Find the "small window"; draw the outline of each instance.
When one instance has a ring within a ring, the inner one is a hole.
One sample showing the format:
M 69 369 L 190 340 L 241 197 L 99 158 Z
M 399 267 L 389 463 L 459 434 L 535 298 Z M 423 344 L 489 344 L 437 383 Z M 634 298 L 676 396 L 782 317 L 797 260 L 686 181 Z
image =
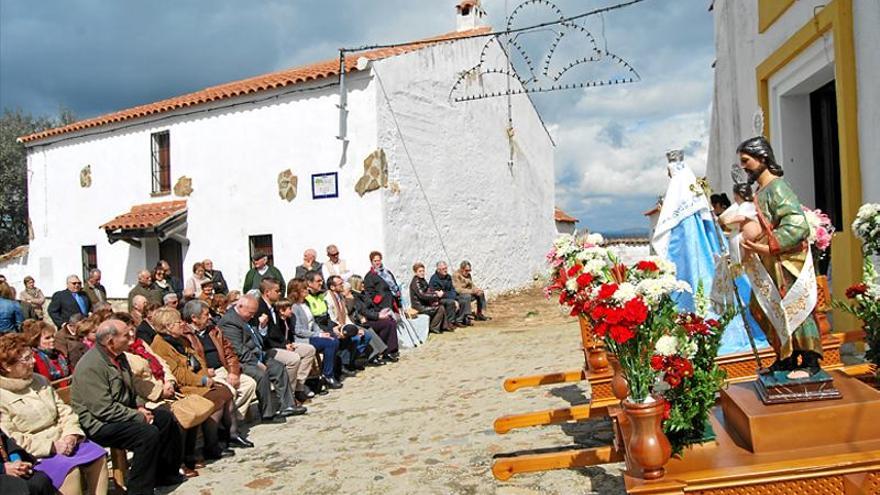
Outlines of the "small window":
M 168 131 L 151 134 L 151 160 L 152 190 L 153 194 L 170 192 L 171 188 L 170 153 L 170 135 Z
M 89 272 L 93 269 L 97 268 L 97 261 L 96 246 L 92 245 L 90 246 L 82 246 L 81 250 L 82 268 L 83 277 L 82 280 L 85 281 L 89 276 Z
M 255 235 L 249 237 L 249 243 L 251 259 L 256 255 L 264 255 L 268 256 L 268 262 L 270 265 L 274 265 L 273 247 L 272 240 L 272 235 Z

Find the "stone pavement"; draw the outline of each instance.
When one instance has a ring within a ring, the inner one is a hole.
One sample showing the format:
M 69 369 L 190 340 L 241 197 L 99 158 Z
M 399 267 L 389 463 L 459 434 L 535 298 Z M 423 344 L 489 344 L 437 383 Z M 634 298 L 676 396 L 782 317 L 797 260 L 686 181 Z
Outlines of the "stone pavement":
M 492 422 L 501 415 L 586 402 L 588 395 L 583 383 L 504 392 L 501 385 L 504 377 L 577 368 L 583 364 L 577 324 L 572 318 L 537 318 L 534 311 L 526 318 L 504 318 L 431 338 L 426 345 L 403 354 L 399 364 L 370 369 L 346 381 L 343 389 L 310 402 L 308 415 L 289 419 L 286 425 L 257 425 L 250 430 L 250 437 L 258 446 L 207 466 L 199 476 L 178 487 L 173 493 L 214 494 L 285 493 L 308 494 L 352 493 L 367 494 L 624 494 L 619 464 L 578 470 L 565 470 L 517 476 L 506 482 L 497 482 L 491 474 L 492 455 L 532 449 L 611 442 L 610 424 L 603 420 L 514 431 L 503 436 L 493 433 Z

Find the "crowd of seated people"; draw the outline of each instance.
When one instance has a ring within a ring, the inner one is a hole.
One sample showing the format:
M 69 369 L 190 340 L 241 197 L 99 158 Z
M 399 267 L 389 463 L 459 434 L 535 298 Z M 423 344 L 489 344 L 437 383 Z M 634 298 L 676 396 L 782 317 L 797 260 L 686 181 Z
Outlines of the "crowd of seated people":
M 327 248 L 327 262 L 318 262 L 315 250 L 306 250 L 295 277 L 286 282 L 280 270 L 270 264 L 267 255 L 257 254 L 240 290 L 231 290 L 222 274 L 209 259 L 194 264 L 192 276 L 183 285 L 164 260 L 137 274 L 137 282 L 128 295 L 126 312 L 114 312 L 98 268 L 89 271 L 85 286 L 78 275 L 66 277 L 66 287 L 53 294 L 43 315 L 46 299 L 29 276 L 19 299 L 3 277 L 0 281 L 0 428 L 4 462 L 0 477 L 0 493 L 106 493 L 108 489 L 107 448 L 122 449 L 130 453 L 126 491 L 131 494 L 153 493 L 155 487 L 176 484 L 198 475 L 205 463 L 233 455 L 236 449 L 254 447 L 240 426 L 246 419 L 277 424 L 308 412 L 306 404 L 343 386 L 343 381 L 367 369 L 399 362 L 398 328 L 403 312 L 402 288 L 377 251 L 370 253 L 370 270 L 362 277 L 351 272 L 334 244 Z M 413 311 L 429 316 L 431 332 L 440 333 L 487 319 L 485 293 L 473 284 L 468 261 L 452 276 L 442 261 L 428 281 L 423 263 L 415 263 L 408 293 Z

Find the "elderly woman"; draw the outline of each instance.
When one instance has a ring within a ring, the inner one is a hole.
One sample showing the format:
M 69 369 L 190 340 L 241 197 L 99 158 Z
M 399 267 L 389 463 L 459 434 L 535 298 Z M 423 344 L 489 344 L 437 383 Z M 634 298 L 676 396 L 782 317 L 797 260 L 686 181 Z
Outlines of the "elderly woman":
M 292 303 L 292 320 L 294 324 L 294 343 L 311 344 L 322 356 L 322 380 L 327 388 L 334 389 L 342 388 L 342 383 L 335 378 L 336 364 L 335 366 L 336 356 L 339 350 L 339 341 L 331 334 L 318 326 L 305 299 L 308 289 L 305 279 L 295 278 L 288 283 L 287 290 L 289 298 Z
M 33 349 L 34 359 L 34 368 L 36 372 L 44 377 L 50 382 L 54 382 L 68 378 L 73 373 L 66 356 L 55 348 L 55 336 L 57 332 L 54 326 L 44 321 L 28 320 L 23 327 L 24 333 Z M 69 381 L 65 380 L 60 386 L 69 386 Z
M 38 319 L 43 319 L 43 308 L 46 298 L 40 289 L 36 287 L 34 278 L 30 276 L 26 276 L 23 280 L 26 289 L 19 294 L 20 301 L 31 305 L 35 314 Z
M 72 371 L 79 360 L 88 350 L 78 334 L 80 326 L 96 326 L 97 324 L 93 318 L 86 318 L 80 313 L 76 313 L 70 316 L 69 321 L 63 324 L 61 328 L 55 335 L 55 349 L 61 352 L 66 357 Z
M 184 395 L 197 394 L 212 401 L 215 407 L 210 417 L 201 425 L 204 438 L 203 456 L 206 460 L 215 460 L 230 455 L 234 455 L 233 451 L 221 448 L 219 441 L 218 428 L 221 421 L 225 416 L 228 424 L 234 411 L 233 396 L 227 387 L 214 381 L 206 363 L 191 345 L 188 339 L 184 337 L 186 323 L 182 320 L 179 311 L 162 306 L 153 313 L 152 320 L 158 333 L 151 345 L 157 356 L 163 359 L 168 365 L 177 383 L 179 391 Z M 184 448 L 184 462 L 187 468 L 195 469 L 195 453 L 196 429 L 192 428 L 186 432 L 186 440 Z
M 175 292 L 171 282 L 167 277 L 168 275 L 160 261 L 154 268 L 153 272 L 151 273 L 152 277 L 152 283 L 150 288 L 158 292 L 160 298 L 169 293 L 173 293 Z
M 175 395 L 176 381 L 167 363 L 156 355 L 148 343 L 138 337 L 133 318 L 127 313 L 114 313 L 113 318 L 121 321 L 127 325 L 130 341 L 129 350 L 125 352 L 134 380 L 133 387 L 141 402 L 149 409 L 157 407 L 164 401 L 174 399 Z
M 423 263 L 418 262 L 413 265 L 414 275 L 409 286 L 410 294 L 410 302 L 413 309 L 422 314 L 427 314 L 430 318 L 429 331 L 432 333 L 440 333 L 446 331 L 454 331 L 452 324 L 447 321 L 445 305 L 441 304 L 442 291 L 437 292 L 429 288 L 429 284 L 426 278 L 426 270 Z
M 201 294 L 202 286 L 205 282 L 209 282 L 210 280 L 205 274 L 205 270 L 203 264 L 200 262 L 196 262 L 193 266 L 193 275 L 186 281 L 183 293 L 185 300 L 196 298 Z
M 53 388 L 43 376 L 33 374 L 34 355 L 25 336 L 17 334 L 0 337 L 0 393 L 4 399 L 0 403 L 0 427 L 23 448 L 41 461 L 33 467 L 49 476 L 55 488 L 65 495 L 81 493 L 82 482 L 84 478 L 90 494 L 107 494 L 108 476 L 104 448 L 86 439 L 73 410 L 57 396 Z

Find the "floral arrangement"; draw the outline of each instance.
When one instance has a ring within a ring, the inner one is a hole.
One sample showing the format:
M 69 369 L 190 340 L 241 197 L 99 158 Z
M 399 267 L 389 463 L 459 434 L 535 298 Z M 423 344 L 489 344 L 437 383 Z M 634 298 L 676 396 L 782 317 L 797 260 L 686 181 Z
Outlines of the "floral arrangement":
M 870 258 L 865 257 L 862 282 L 850 286 L 845 293 L 849 303 L 834 301 L 834 306 L 854 315 L 862 321 L 868 347 L 865 358 L 876 366 L 877 379 L 880 379 L 880 287 L 876 271 Z
M 815 261 L 815 268 L 817 275 L 825 275 L 828 271 L 830 260 L 828 256 L 828 249 L 830 246 L 835 229 L 828 215 L 823 212 L 819 209 L 812 210 L 802 205 L 802 209 L 810 229 L 808 241 L 812 255 Z
M 630 266 L 622 265 L 614 254 L 592 242 L 602 237 L 577 239 L 572 236 L 562 236 L 546 256 L 551 267 L 549 284 L 544 289 L 548 297 L 558 293 L 560 304 L 570 307 L 570 315 L 586 317 L 592 325 L 593 333 L 604 340 L 606 347 L 619 361 L 630 390 L 629 400 L 639 403 L 649 402 L 659 395 L 667 400 L 663 426 L 675 453 L 680 453 L 685 446 L 702 441 L 709 412 L 714 405 L 717 392 L 723 384 L 725 374 L 714 362 L 723 330 L 733 314 L 727 315 L 719 321 L 705 318 L 708 302 L 702 293 L 702 285 L 697 289 L 697 313 L 679 313 L 673 299 L 674 293 L 692 290 L 688 283 L 676 279 L 674 263 L 659 257 L 648 257 Z
M 866 352 L 866 359 L 874 364 L 877 368 L 877 379 L 880 380 L 880 285 L 877 272 L 871 257 L 875 255 L 880 255 L 880 204 L 868 203 L 861 206 L 852 225 L 853 231 L 862 242 L 863 264 L 863 272 L 862 281 L 849 287 L 845 292 L 848 302 L 833 301 L 834 306 L 853 315 L 862 321 L 867 343 L 869 348 Z
M 872 203 L 868 203 L 861 206 L 853 223 L 852 228 L 856 235 L 863 242 L 863 253 L 867 256 L 880 254 L 880 204 Z
M 820 209 L 812 210 L 804 206 L 801 206 L 810 228 L 810 233 L 808 239 L 809 244 L 816 247 L 821 253 L 825 253 L 831 244 L 832 236 L 835 230 L 829 216 Z
M 679 313 L 676 318 L 675 327 L 668 333 L 661 337 L 655 345 L 655 354 L 651 359 L 652 368 L 661 373 L 662 384 L 654 390 L 659 389 L 670 405 L 663 424 L 664 430 L 672 445 L 674 454 L 678 454 L 688 445 L 701 442 L 706 436 L 709 412 L 715 403 L 717 391 L 723 386 L 726 374 L 715 362 L 723 331 L 727 324 L 736 315 L 732 310 L 719 320 L 707 318 L 703 308 L 707 307 L 701 285 L 694 299 L 698 300 L 696 313 Z

